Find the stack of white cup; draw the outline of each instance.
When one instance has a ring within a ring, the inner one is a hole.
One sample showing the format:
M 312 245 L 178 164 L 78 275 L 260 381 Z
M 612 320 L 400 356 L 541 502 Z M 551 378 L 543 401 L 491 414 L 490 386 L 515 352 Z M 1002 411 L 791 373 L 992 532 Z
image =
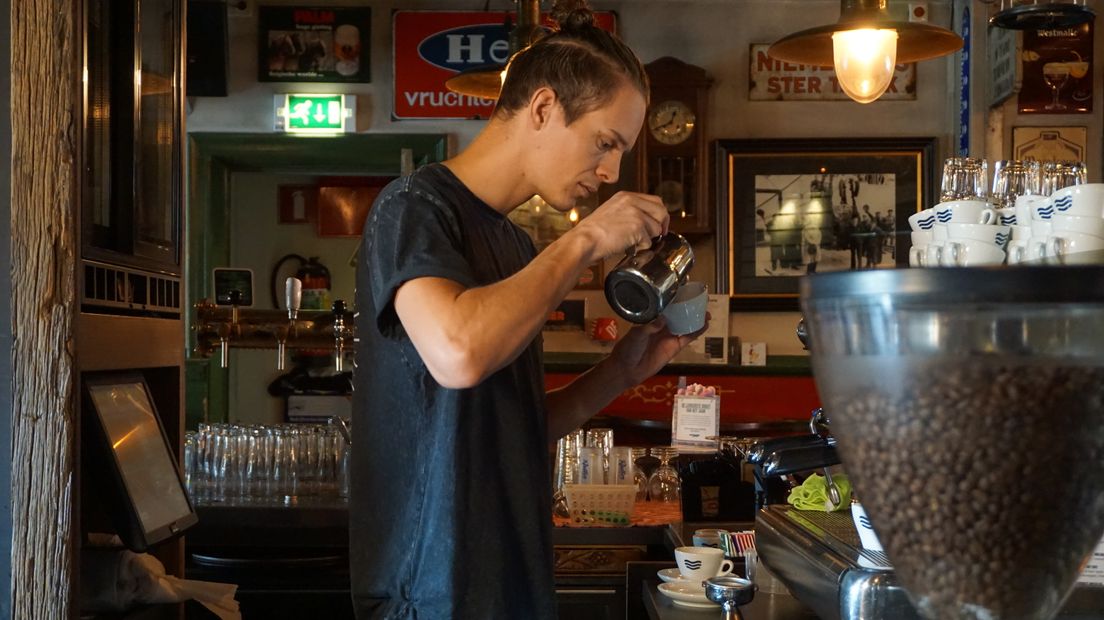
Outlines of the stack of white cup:
M 1005 250 L 1014 233 L 1015 209 L 994 209 L 984 197 L 943 202 L 914 214 L 908 218 L 911 229 L 912 245 L 909 256 L 909 265 L 915 267 L 1001 265 L 1005 260 Z
M 1031 195 L 1017 196 L 1013 207 L 996 208 L 983 197 L 943 202 L 909 216 L 912 244 L 908 263 L 914 267 L 953 266 L 1014 265 L 1026 262 L 1053 264 L 1075 264 L 1104 263 L 1104 183 L 1071 185 L 1056 191 L 1051 196 Z
M 1026 201 L 1029 220 L 1029 234 L 1024 242 L 1009 247 L 1008 264 L 1016 264 L 1026 261 L 1044 261 L 1050 264 L 1082 264 L 1102 262 L 1104 246 L 1104 184 L 1095 183 L 1069 186 L 1058 190 L 1048 197 Z

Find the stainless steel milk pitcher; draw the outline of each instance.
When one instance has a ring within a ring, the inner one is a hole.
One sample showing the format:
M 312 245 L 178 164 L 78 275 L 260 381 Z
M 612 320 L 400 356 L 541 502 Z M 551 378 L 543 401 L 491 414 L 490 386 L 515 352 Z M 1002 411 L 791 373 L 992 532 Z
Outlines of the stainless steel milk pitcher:
M 634 323 L 647 323 L 657 318 L 675 296 L 679 287 L 687 280 L 688 274 L 694 263 L 694 252 L 688 241 L 679 234 L 670 232 L 654 240 L 650 248 L 640 251 L 631 250 L 610 273 L 605 281 L 605 292 L 608 303 L 615 312 L 623 318 Z

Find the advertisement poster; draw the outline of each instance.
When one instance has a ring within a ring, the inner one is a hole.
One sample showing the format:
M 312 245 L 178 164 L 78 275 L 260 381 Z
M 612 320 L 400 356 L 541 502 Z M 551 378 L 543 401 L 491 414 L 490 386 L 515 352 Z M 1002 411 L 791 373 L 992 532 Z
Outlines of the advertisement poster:
M 1091 67 L 1093 43 L 1092 22 L 1072 27 L 1033 31 L 1027 30 L 1023 33 L 1022 56 L 1022 88 L 1019 94 L 1018 105 L 1019 113 L 1045 113 L 1054 114 L 1087 113 L 1092 111 L 1093 77 Z
M 392 117 L 396 119 L 487 119 L 493 110 L 494 100 L 459 94 L 449 91 L 445 84 L 448 79 L 464 70 L 490 64 L 504 64 L 509 58 L 509 43 L 506 22 L 517 20 L 512 12 L 444 11 L 414 11 L 400 10 L 393 13 L 393 47 L 394 79 Z M 616 26 L 615 14 L 611 12 L 596 12 L 597 26 L 612 32 Z M 545 13 L 541 19 L 548 25 L 550 18 Z
M 833 66 L 818 66 L 794 64 L 774 59 L 767 54 L 770 44 L 752 44 L 750 52 L 749 83 L 748 98 L 752 101 L 851 101 L 838 83 Z M 880 100 L 916 100 L 916 64 L 912 64 L 897 65 L 890 86 Z
M 371 81 L 369 64 L 371 12 L 370 8 L 260 6 L 259 10 L 258 57 L 258 79 L 262 82 L 362 83 Z
M 1031 160 L 1042 162 L 1084 162 L 1087 157 L 1087 127 L 1013 127 L 1013 159 L 1022 161 Z

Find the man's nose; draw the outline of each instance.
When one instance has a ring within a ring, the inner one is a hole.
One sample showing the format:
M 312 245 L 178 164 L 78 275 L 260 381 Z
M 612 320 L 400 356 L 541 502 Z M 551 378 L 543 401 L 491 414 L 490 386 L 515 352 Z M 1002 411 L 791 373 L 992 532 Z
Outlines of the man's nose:
M 608 184 L 616 183 L 619 177 L 621 156 L 620 153 L 610 152 L 600 159 L 596 173 L 603 183 Z

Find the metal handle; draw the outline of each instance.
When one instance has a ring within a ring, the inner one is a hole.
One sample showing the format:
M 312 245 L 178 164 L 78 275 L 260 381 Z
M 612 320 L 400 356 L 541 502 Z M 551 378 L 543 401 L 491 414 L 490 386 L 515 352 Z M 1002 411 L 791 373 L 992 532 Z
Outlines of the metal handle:
M 302 281 L 294 277 L 290 277 L 286 280 L 285 293 L 286 303 L 289 320 L 296 320 L 299 310 L 301 306 L 302 292 Z

